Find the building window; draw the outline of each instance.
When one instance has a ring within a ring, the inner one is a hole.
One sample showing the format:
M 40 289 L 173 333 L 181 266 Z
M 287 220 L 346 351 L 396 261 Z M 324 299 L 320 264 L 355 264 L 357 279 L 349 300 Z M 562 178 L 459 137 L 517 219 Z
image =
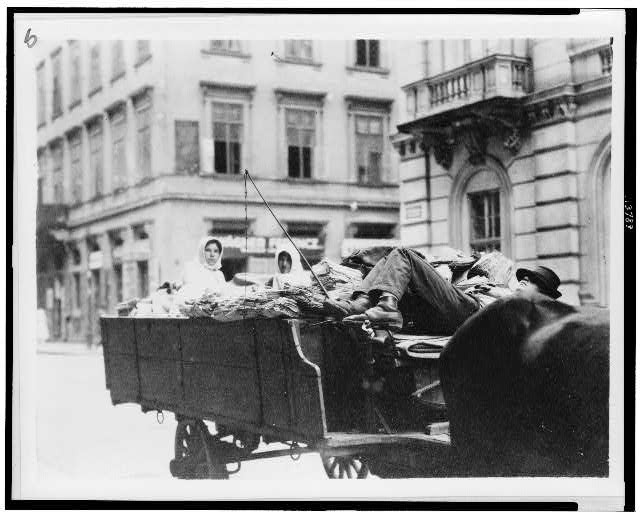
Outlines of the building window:
M 381 180 L 382 159 L 384 148 L 383 134 L 382 127 L 383 121 L 382 117 L 376 116 L 364 116 L 358 115 L 356 118 L 356 164 L 357 168 L 358 182 L 364 184 L 378 184 Z
M 44 149 L 40 149 L 37 154 L 38 168 L 38 205 L 42 204 L 44 197 L 44 193 L 43 189 L 45 185 L 46 169 L 46 153 Z
M 53 203 L 58 204 L 63 203 L 64 199 L 63 184 L 63 147 L 61 141 L 52 146 L 51 153 L 52 151 L 52 171 L 53 193 Z
M 175 121 L 175 138 L 176 174 L 197 175 L 199 172 L 199 164 L 200 160 L 199 151 L 199 126 L 197 121 Z
M 288 151 L 288 176 L 294 178 L 310 178 L 312 174 L 313 153 L 315 145 L 315 111 L 295 109 L 286 109 L 286 136 Z
M 137 135 L 136 139 L 137 167 L 139 177 L 143 179 L 151 177 L 151 109 L 152 105 L 150 96 L 146 95 L 135 102 L 136 125 Z
M 380 67 L 380 44 L 379 40 L 356 40 L 356 66 L 375 67 Z
M 112 81 L 113 81 L 121 77 L 125 74 L 124 49 L 123 42 L 119 40 L 112 43 Z
M 473 251 L 484 252 L 490 252 L 494 250 L 501 251 L 500 202 L 500 194 L 498 190 L 490 191 L 477 192 L 468 194 L 469 210 L 470 219 L 469 223 L 470 231 L 470 246 Z
M 312 40 L 285 40 L 285 58 L 290 59 L 311 61 L 313 58 L 313 51 Z
M 90 88 L 91 92 L 98 90 L 101 86 L 101 73 L 100 66 L 101 68 L 100 53 L 100 43 L 94 43 L 91 48 L 90 53 Z
M 37 71 L 37 119 L 38 127 L 46 123 L 46 100 L 45 77 L 45 73 L 44 62 L 38 66 Z
M 73 106 L 81 101 L 81 60 L 80 45 L 79 41 L 72 41 L 69 48 L 70 52 L 70 105 Z
M 498 250 L 510 258 L 512 249 L 511 242 L 511 184 L 507 173 L 499 162 L 487 156 L 487 163 L 479 167 L 469 162 L 458 172 L 452 184 L 449 205 L 449 213 L 450 245 L 466 252 L 476 251 L 487 252 Z
M 112 189 L 117 190 L 126 186 L 127 177 L 126 148 L 126 136 L 127 128 L 124 107 L 112 113 L 110 118 L 111 128 L 112 150 Z
M 52 58 L 52 73 L 53 79 L 52 102 L 52 119 L 56 118 L 62 114 L 62 82 L 61 74 L 62 76 L 61 63 L 61 52 L 57 52 Z
M 216 173 L 227 174 L 239 174 L 241 167 L 242 136 L 243 130 L 243 113 L 241 104 L 232 104 L 213 102 L 213 111 L 214 157 L 214 169 Z
M 140 64 L 146 60 L 151 57 L 150 48 L 150 44 L 149 40 L 136 40 L 136 64 Z
M 80 133 L 78 132 L 69 139 L 70 159 L 71 191 L 72 202 L 78 203 L 82 201 L 82 142 Z
M 240 40 L 210 40 L 210 51 L 214 52 L 229 53 L 241 53 L 241 47 Z
M 138 297 L 141 298 L 147 297 L 149 293 L 149 280 L 148 261 L 144 260 L 145 261 L 138 261 L 137 263 L 138 293 Z
M 90 167 L 92 183 L 92 192 L 94 196 L 100 196 L 103 192 L 103 149 L 102 128 L 101 123 L 98 122 L 91 125 L 89 131 L 90 161 Z

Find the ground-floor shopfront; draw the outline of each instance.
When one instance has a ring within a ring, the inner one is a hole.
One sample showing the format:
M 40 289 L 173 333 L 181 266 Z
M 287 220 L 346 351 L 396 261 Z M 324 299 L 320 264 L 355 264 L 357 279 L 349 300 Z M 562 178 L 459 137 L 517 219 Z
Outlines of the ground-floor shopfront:
M 99 318 L 102 314 L 115 312 L 115 306 L 123 300 L 146 297 L 165 281 L 180 282 L 186 262 L 194 258 L 200 237 L 210 235 L 219 238 L 224 246 L 222 270 L 228 281 L 238 272 L 265 274 L 275 273 L 274 252 L 285 238 L 283 231 L 263 205 L 256 202 L 247 205 L 237 202 L 217 203 L 191 199 L 168 199 L 110 216 L 96 216 L 88 223 L 80 223 L 73 227 L 74 217 L 72 211 L 68 230 L 57 233 L 64 250 L 64 261 L 57 273 L 59 284 L 57 297 L 61 323 L 60 338 L 95 343 L 100 340 Z M 314 206 L 276 205 L 273 210 L 312 266 L 325 257 L 337 262 L 356 248 L 374 244 L 397 244 L 398 212 L 397 203 L 389 202 L 376 205 L 342 205 Z

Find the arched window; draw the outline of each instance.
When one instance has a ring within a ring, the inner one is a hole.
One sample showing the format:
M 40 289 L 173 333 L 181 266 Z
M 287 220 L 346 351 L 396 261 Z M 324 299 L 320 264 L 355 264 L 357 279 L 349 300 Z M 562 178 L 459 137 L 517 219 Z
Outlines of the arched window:
M 467 252 L 476 251 L 484 252 L 498 250 L 510 257 L 511 252 L 511 231 L 510 227 L 511 211 L 511 186 L 506 172 L 498 162 L 487 158 L 487 164 L 479 166 L 467 165 L 461 169 L 454 181 L 450 202 L 450 241 L 453 246 Z

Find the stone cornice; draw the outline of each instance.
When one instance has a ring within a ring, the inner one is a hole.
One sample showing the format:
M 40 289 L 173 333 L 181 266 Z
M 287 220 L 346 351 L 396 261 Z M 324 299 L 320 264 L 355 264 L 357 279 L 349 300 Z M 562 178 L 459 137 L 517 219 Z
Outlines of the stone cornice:
M 524 110 L 526 114 L 528 125 L 532 127 L 542 124 L 560 122 L 574 119 L 579 105 L 596 96 L 611 94 L 611 78 L 608 74 L 579 84 L 568 83 L 534 93 L 528 96 L 524 103 Z

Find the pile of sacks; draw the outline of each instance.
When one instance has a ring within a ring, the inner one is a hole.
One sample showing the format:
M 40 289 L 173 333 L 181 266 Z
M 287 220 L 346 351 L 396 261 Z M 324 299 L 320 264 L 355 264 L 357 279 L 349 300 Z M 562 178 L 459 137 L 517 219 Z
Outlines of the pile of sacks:
M 211 317 L 222 322 L 250 318 L 317 318 L 326 316 L 323 306 L 325 292 L 315 279 L 311 280 L 310 286 L 292 286 L 282 289 L 267 288 L 262 281 L 258 285 L 250 280 L 250 274 L 243 274 L 242 285 L 230 282 L 223 295 L 207 293 L 196 299 L 177 299 L 175 286 L 167 283 L 147 299 L 129 301 L 118 306 L 118 313 L 123 316 L 168 316 Z M 452 249 L 447 253 L 436 256 L 424 256 L 443 277 L 462 289 L 484 282 L 514 288 L 515 263 L 496 251 L 482 255 L 467 255 Z M 391 251 L 392 247 L 375 247 L 356 251 L 339 264 L 326 259 L 313 266 L 313 271 L 331 299 L 349 298 L 376 263 Z

